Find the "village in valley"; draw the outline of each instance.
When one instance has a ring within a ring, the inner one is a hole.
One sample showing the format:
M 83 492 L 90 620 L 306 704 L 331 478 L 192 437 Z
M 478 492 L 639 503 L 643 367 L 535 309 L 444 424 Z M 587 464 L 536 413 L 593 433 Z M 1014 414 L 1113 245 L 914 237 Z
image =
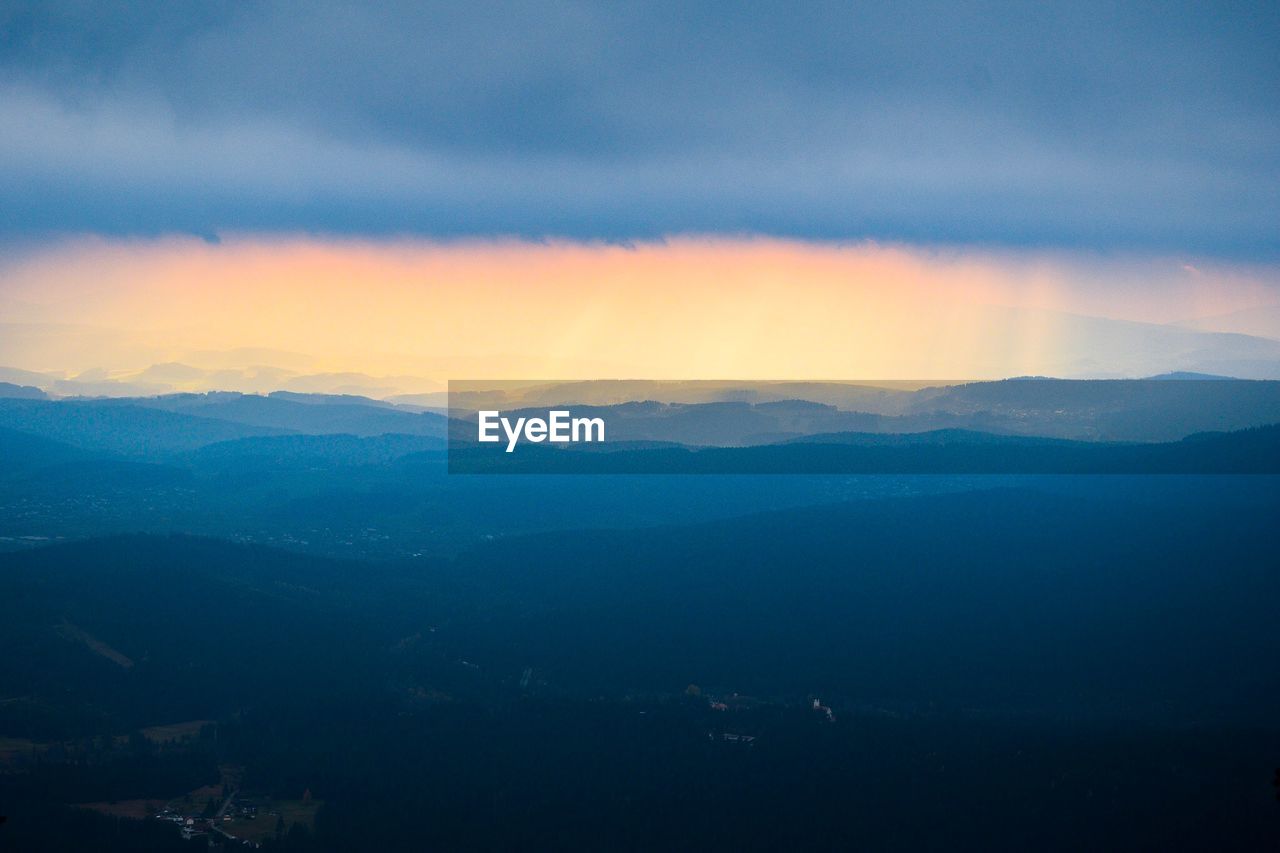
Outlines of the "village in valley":
M 173 825 L 174 831 L 186 840 L 204 839 L 210 846 L 259 848 L 265 841 L 312 834 L 322 802 L 306 788 L 291 800 L 252 790 L 243 785 L 244 767 L 233 764 L 217 765 L 218 781 L 181 793 L 167 800 L 156 798 L 127 799 L 75 803 L 75 807 L 115 819 L 157 821 Z M 192 755 L 217 739 L 217 724 L 207 720 L 193 720 L 173 724 L 148 727 L 129 735 L 65 742 L 39 742 L 12 738 L 0 739 L 0 771 L 16 772 L 37 764 L 52 765 L 71 763 L 90 765 L 99 764 L 124 754 L 145 751 L 153 755 Z
M 243 793 L 238 787 L 227 788 L 229 781 L 222 785 L 196 790 L 165 804 L 148 818 L 174 824 L 184 839 L 206 838 L 211 842 L 223 841 L 258 849 L 265 840 L 283 838 L 292 833 L 311 833 L 321 802 L 312 798 L 310 790 L 305 790 L 299 800 L 278 800 L 267 796 Z

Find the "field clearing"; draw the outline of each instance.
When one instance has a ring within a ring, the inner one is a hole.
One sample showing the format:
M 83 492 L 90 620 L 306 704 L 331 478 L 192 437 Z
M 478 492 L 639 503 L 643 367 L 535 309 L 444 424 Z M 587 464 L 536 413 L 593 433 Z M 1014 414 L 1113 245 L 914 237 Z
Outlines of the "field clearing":
M 23 738 L 4 737 L 0 736 L 0 753 L 11 752 L 28 753 L 40 749 L 47 748 L 47 744 L 42 743 Z
M 132 669 L 135 665 L 134 661 L 103 641 L 64 619 L 61 625 L 55 627 L 58 634 L 69 640 L 81 643 L 94 653 L 127 670 Z
M 261 842 L 276 836 L 277 824 L 283 819 L 283 831 L 286 835 L 296 822 L 314 831 L 315 816 L 323 802 L 318 800 L 284 800 L 274 802 L 270 807 L 260 806 L 258 815 L 254 820 L 236 816 L 233 820 L 220 822 L 220 827 L 223 831 L 238 838 L 255 842 Z M 272 810 L 278 814 L 272 815 Z
M 46 749 L 49 745 L 21 738 L 0 737 L 0 767 L 26 759 L 30 759 L 38 752 Z
M 168 807 L 183 813 L 199 813 L 211 799 L 221 805 L 223 788 L 221 784 L 203 786 L 183 795 L 174 798 L 165 803 Z
M 134 819 L 143 819 L 159 811 L 164 805 L 164 801 L 153 799 L 140 799 L 138 800 L 125 800 L 113 802 L 97 802 L 76 804 L 75 808 L 80 808 L 90 810 L 106 816 Z
M 171 741 L 179 741 L 198 738 L 203 727 L 213 722 L 209 720 L 192 720 L 170 724 L 147 727 L 141 730 L 142 734 L 151 742 L 161 744 Z

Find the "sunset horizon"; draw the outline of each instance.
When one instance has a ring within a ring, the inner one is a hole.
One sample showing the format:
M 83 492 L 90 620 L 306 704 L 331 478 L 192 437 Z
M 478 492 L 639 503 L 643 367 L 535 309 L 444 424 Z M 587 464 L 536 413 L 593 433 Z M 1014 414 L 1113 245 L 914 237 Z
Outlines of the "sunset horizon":
M 1280 324 L 1274 298 L 1277 276 L 1272 267 L 1195 258 L 785 240 L 765 237 L 683 237 L 626 244 L 478 239 L 442 243 L 413 239 L 370 240 L 233 235 L 214 243 L 183 237 L 132 240 L 69 238 L 50 247 L 31 249 L 4 263 L 6 340 L 0 347 L 0 365 L 65 381 L 98 382 L 99 393 L 125 395 L 142 390 L 272 390 L 272 369 L 284 380 L 315 374 L 362 374 L 402 393 L 433 390 L 452 377 L 835 379 L 985 379 L 1037 374 L 1073 378 L 1126 378 L 1207 368 L 1248 378 L 1280 378 L 1280 352 L 1264 334 L 1241 331 L 1243 317 Z M 1140 348 L 1128 341 L 1153 334 L 1169 341 Z M 177 364 L 214 374 L 181 379 Z

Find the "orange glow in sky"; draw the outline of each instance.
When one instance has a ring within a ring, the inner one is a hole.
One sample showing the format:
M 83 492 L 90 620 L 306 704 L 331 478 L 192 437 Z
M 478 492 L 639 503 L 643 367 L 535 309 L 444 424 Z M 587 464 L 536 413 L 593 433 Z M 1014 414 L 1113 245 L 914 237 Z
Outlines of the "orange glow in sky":
M 139 369 L 155 362 L 191 360 L 191 353 L 252 347 L 300 354 L 312 370 L 462 378 L 639 376 L 657 378 L 976 378 L 1064 371 L 1091 358 L 1078 315 L 1152 323 L 1171 323 L 1275 302 L 1274 270 L 1211 268 L 1183 259 L 1113 259 L 887 246 L 815 244 L 764 239 L 678 239 L 629 247 L 572 243 L 367 241 L 237 236 L 215 245 L 187 238 L 116 242 L 88 239 L 46 247 L 0 263 L 0 321 L 24 325 L 0 350 L 0 365 L 42 370 Z

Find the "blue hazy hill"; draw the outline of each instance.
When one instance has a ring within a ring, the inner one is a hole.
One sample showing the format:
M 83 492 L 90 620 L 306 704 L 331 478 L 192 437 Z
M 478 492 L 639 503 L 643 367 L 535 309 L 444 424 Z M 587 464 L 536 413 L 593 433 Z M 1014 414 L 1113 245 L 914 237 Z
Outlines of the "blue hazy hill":
M 344 395 L 306 395 L 277 392 L 266 396 L 234 393 L 184 394 L 130 399 L 131 404 L 182 414 L 277 430 L 310 434 L 348 434 L 360 436 L 372 436 L 390 433 L 425 436 L 444 436 L 446 419 L 438 414 L 404 410 L 376 400 Z
M 0 381 L 0 398 L 33 399 L 47 399 L 47 394 L 37 387 L 22 385 Z
M 50 401 L 2 399 L 0 403 L 0 426 L 57 441 L 86 450 L 105 452 L 134 457 L 160 457 L 189 450 L 211 443 L 249 436 L 279 434 L 282 430 L 176 413 L 133 404 L 111 401 Z

